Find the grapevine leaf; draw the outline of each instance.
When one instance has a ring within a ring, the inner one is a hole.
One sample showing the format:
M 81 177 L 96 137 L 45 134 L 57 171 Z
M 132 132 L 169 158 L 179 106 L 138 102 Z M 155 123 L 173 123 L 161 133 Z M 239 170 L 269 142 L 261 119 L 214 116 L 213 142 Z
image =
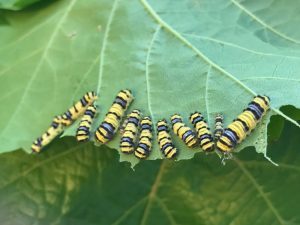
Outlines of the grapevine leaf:
M 93 128 L 100 123 L 118 91 L 125 88 L 132 89 L 136 99 L 130 109 L 139 108 L 146 115 L 150 115 L 155 123 L 162 118 L 167 118 L 174 113 L 180 113 L 188 124 L 188 115 L 197 109 L 203 113 L 212 128 L 215 114 L 220 112 L 224 114 L 226 126 L 236 117 L 256 94 L 267 94 L 271 99 L 271 111 L 251 136 L 235 150 L 239 151 L 247 146 L 255 146 L 256 151 L 266 155 L 267 137 L 267 126 L 271 115 L 277 114 L 299 126 L 295 121 L 279 110 L 282 105 L 300 106 L 299 89 L 300 85 L 300 33 L 298 27 L 299 14 L 295 2 L 291 0 L 287 2 L 282 0 L 253 2 L 233 0 L 229 1 L 196 1 L 192 0 L 174 1 L 137 0 L 131 1 L 113 0 L 91 1 L 66 0 L 54 2 L 43 8 L 12 13 L 4 12 L 5 25 L 0 25 L 0 55 L 0 83 L 1 91 L 0 104 L 6 108 L 1 112 L 0 127 L 0 152 L 12 151 L 21 147 L 29 151 L 31 142 L 46 129 L 54 115 L 61 114 L 87 91 L 94 90 L 99 94 L 98 106 L 101 110 Z M 200 149 L 191 150 L 186 148 L 178 138 L 174 137 L 175 144 L 180 150 L 178 160 L 192 158 Z M 163 158 L 155 141 L 153 151 L 149 159 Z M 121 155 L 120 161 L 129 161 L 134 165 L 139 161 L 133 157 Z M 108 146 L 118 150 L 119 135 Z M 74 135 L 76 125 L 66 131 L 65 135 Z
M 275 167 L 264 159 L 261 155 L 255 154 L 254 149 L 248 148 L 231 161 L 227 162 L 226 166 L 222 166 L 215 155 L 198 154 L 194 159 L 187 161 L 174 162 L 166 160 L 141 162 L 133 172 L 127 163 L 119 163 L 117 153 L 106 147 L 96 147 L 91 144 L 78 145 L 73 138 L 67 137 L 54 142 L 49 147 L 53 150 L 37 155 L 30 155 L 21 150 L 0 155 L 0 210 L 0 221 L 1 225 L 58 224 L 70 225 L 121 224 L 189 224 L 196 225 L 205 224 L 209 225 L 230 224 L 255 224 L 259 225 L 272 224 L 276 225 L 291 224 L 300 224 L 300 197 L 298 193 L 300 186 L 299 150 L 300 140 L 297 134 L 298 128 L 289 126 L 284 129 L 283 135 L 280 140 L 268 147 L 270 153 L 273 159 L 279 163 L 279 167 Z

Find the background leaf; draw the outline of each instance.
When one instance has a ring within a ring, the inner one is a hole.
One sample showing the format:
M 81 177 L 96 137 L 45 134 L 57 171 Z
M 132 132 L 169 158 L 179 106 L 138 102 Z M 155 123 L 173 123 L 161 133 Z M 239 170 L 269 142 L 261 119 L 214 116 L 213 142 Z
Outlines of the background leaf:
M 205 224 L 210 225 L 221 224 L 300 224 L 299 208 L 300 202 L 298 191 L 300 187 L 299 149 L 300 141 L 297 134 L 298 128 L 287 125 L 280 140 L 268 147 L 271 157 L 281 166 L 276 167 L 267 162 L 262 156 L 255 153 L 253 148 L 245 150 L 233 161 L 228 161 L 226 166 L 221 166 L 215 155 L 198 154 L 194 159 L 175 163 L 169 160 L 141 162 L 133 172 L 127 163 L 119 163 L 117 153 L 105 147 L 95 147 L 91 144 L 78 145 L 73 138 L 64 138 L 55 142 L 50 146 L 52 150 L 39 155 L 29 155 L 20 150 L 15 152 L 2 154 L 0 158 L 0 221 L 1 225 L 54 224 L 74 225 L 115 224 Z
M 271 114 L 278 114 L 296 124 L 294 120 L 279 111 L 280 106 L 289 104 L 299 108 L 300 35 L 298 27 L 299 19 L 296 2 L 291 0 L 260 1 L 255 3 L 251 1 L 228 1 L 214 0 L 196 1 L 192 0 L 178 1 L 135 0 L 131 1 L 114 0 L 88 1 L 65 0 L 55 2 L 44 8 L 27 10 L 15 13 L 3 13 L 8 24 L 0 27 L 0 54 L 5 56 L 0 60 L 0 86 L 1 94 L 0 103 L 6 107 L 2 114 L 0 124 L 0 152 L 10 151 L 22 147 L 28 151 L 32 141 L 46 129 L 53 116 L 63 112 L 87 91 L 96 90 L 99 94 L 100 115 L 94 126 L 98 125 L 103 118 L 117 92 L 121 89 L 131 88 L 136 98 L 131 108 L 140 108 L 145 115 L 151 115 L 155 122 L 176 112 L 181 113 L 186 120 L 190 113 L 196 110 L 203 112 L 212 127 L 215 113 L 221 112 L 225 114 L 225 123 L 228 124 L 247 104 L 256 93 L 267 94 L 272 99 L 272 111 L 258 128 L 236 151 L 248 146 L 255 146 L 257 151 L 266 155 L 267 137 L 266 128 Z M 175 137 L 176 144 L 181 151 L 178 159 L 188 159 L 201 149 L 189 150 Z M 156 159 L 162 157 L 155 143 L 150 159 Z M 121 155 L 121 161 L 129 161 L 134 165 L 139 161 L 133 157 Z M 108 145 L 113 148 L 118 148 L 119 137 Z M 65 135 L 73 135 L 75 130 L 74 125 Z
M 269 141 L 278 140 L 282 133 L 285 121 L 284 122 L 284 118 L 278 115 L 272 117 L 268 127 L 268 139 Z M 288 105 L 289 106 L 284 106 L 279 109 L 286 115 L 296 121 L 299 121 L 300 119 L 300 110 L 292 106 Z
M 19 10 L 29 6 L 33 4 L 41 1 L 42 2 L 51 2 L 48 0 L 0 0 L 0 9 L 15 10 Z

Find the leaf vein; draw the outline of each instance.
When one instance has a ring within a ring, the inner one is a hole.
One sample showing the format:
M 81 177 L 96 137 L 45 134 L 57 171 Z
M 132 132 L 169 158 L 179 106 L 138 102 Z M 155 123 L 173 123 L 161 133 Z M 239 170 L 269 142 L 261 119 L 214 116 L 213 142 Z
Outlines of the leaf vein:
M 159 204 L 161 208 L 165 213 L 168 219 L 172 225 L 177 225 L 177 224 L 174 218 L 169 209 L 166 205 L 161 199 L 157 198 L 156 199 L 156 200 Z
M 155 41 L 162 26 L 158 25 L 155 30 L 151 39 L 149 46 L 147 50 L 147 53 L 145 67 L 146 85 L 146 89 L 148 102 L 148 106 L 151 117 L 154 122 L 154 116 L 151 105 L 151 97 L 150 93 L 151 87 L 149 76 L 149 67 L 150 67 L 149 63 L 151 55 L 151 51 L 153 47 Z M 154 132 L 156 132 L 155 130 L 154 128 Z
M 97 90 L 96 91 L 98 96 L 99 94 L 102 82 L 103 76 L 103 72 L 104 62 L 105 52 L 107 44 L 109 34 L 111 25 L 112 23 L 119 0 L 115 0 L 112 6 L 112 7 L 108 20 L 105 30 L 104 36 L 103 38 L 102 45 L 100 53 L 99 71 L 98 82 Z
M 154 201 L 157 194 L 157 191 L 161 181 L 166 165 L 166 161 L 164 160 L 161 164 L 160 168 L 159 169 L 155 180 L 148 195 L 148 200 L 140 223 L 141 225 L 145 225 L 147 221 L 148 215 L 149 217 L 149 212 L 151 208 L 153 201 L 153 199 Z
M 280 224 L 284 225 L 285 224 L 286 224 L 284 220 L 271 201 L 267 195 L 260 186 L 257 182 L 255 178 L 253 176 L 242 163 L 237 159 L 234 160 L 238 166 L 244 174 L 250 181 L 261 196 L 265 202 L 266 204 L 275 216 Z
M 210 65 L 207 72 L 206 81 L 205 94 L 204 99 L 205 97 L 205 101 L 207 116 L 207 118 L 208 124 L 210 120 L 209 109 L 208 93 L 208 87 L 210 74 L 211 70 L 211 66 Z
M 50 22 L 56 18 L 58 18 L 60 13 L 62 12 L 59 12 L 55 14 L 51 17 L 50 17 L 46 20 L 38 25 L 34 27 L 33 27 L 25 33 L 24 34 L 20 36 L 14 41 L 8 44 L 7 44 L 2 48 L 0 48 L 0 52 L 1 51 L 10 47 L 13 45 L 15 45 L 19 42 L 25 39 L 36 31 L 45 26 L 49 22 Z
M 247 161 L 243 162 L 243 163 L 250 166 L 258 166 L 267 167 L 271 165 L 272 167 L 273 169 L 273 167 L 269 162 L 261 161 Z M 278 163 L 279 165 L 278 164 L 278 169 L 282 169 L 291 170 L 298 172 L 300 172 L 300 166 L 294 165 L 290 165 L 283 163 Z
M 294 56 L 284 55 L 271 53 L 261 52 L 247 48 L 243 46 L 228 42 L 213 38 L 205 36 L 198 35 L 186 33 L 183 33 L 184 36 L 188 36 L 203 40 L 209 41 L 224 45 L 239 49 L 245 51 L 255 54 L 260 55 L 275 57 L 281 57 L 295 59 L 300 60 L 300 57 L 296 56 Z
M 14 183 L 16 181 L 22 177 L 24 178 L 25 177 L 36 169 L 37 169 L 57 159 L 61 157 L 69 154 L 72 153 L 78 149 L 82 148 L 82 146 L 80 145 L 75 146 L 77 147 L 73 147 L 66 151 L 61 153 L 55 154 L 55 156 L 51 157 L 46 159 L 41 162 L 39 162 L 27 169 L 23 171 L 17 176 L 6 183 L 0 185 L 0 189 L 2 189 L 10 184 Z
M 76 88 L 73 93 L 74 93 L 72 99 L 72 103 L 74 100 L 76 95 L 80 89 L 83 83 L 87 77 L 93 69 L 95 65 L 96 65 L 100 58 L 100 54 L 94 59 L 96 60 L 93 60 L 91 64 L 88 68 L 86 72 L 83 74 L 82 78 Z
M 288 36 L 285 34 L 277 30 L 273 27 L 269 25 L 254 14 L 251 12 L 241 4 L 235 0 L 231 0 L 232 3 L 242 11 L 252 18 L 255 21 L 260 24 L 265 28 L 270 31 L 282 38 L 291 42 L 298 44 L 300 44 L 300 41 L 297 40 Z
M 36 68 L 33 73 L 27 84 L 26 84 L 24 92 L 20 100 L 20 101 L 15 110 L 14 113 L 12 113 L 10 118 L 6 124 L 6 125 L 2 130 L 1 134 L 3 134 L 7 129 L 13 119 L 18 113 L 21 108 L 21 106 L 24 101 L 24 100 L 28 93 L 29 89 L 31 86 L 34 80 L 39 73 L 40 69 L 47 57 L 48 52 L 62 25 L 67 17 L 69 13 L 72 9 L 77 0 L 72 0 L 66 11 L 57 24 L 50 38 L 36 67 Z
M 8 67 L 0 71 L 0 76 L 1 78 L 4 74 L 5 76 L 5 73 L 14 68 L 20 63 L 29 59 L 33 57 L 42 51 L 42 48 L 39 48 L 33 51 L 25 57 L 20 59 L 16 61 Z
M 113 225 L 117 225 L 121 223 L 126 217 L 127 219 L 128 214 L 129 216 L 131 212 L 133 212 L 134 209 L 144 202 L 147 198 L 148 197 L 144 197 L 135 203 L 129 208 L 116 220 L 114 220 L 116 221 L 111 224 Z
M 284 77 L 271 77 L 273 76 L 265 77 L 259 77 L 251 76 L 251 77 L 240 79 L 244 81 L 247 80 L 252 80 L 263 79 L 267 79 L 282 80 L 293 81 L 300 82 L 300 79 L 296 79 Z

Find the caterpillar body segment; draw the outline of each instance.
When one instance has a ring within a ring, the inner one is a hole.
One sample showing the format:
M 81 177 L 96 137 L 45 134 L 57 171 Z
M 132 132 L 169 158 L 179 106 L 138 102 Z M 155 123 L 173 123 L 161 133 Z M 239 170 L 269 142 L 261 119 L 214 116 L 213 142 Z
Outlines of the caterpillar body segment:
M 31 147 L 32 152 L 37 153 L 41 152 L 44 147 L 46 146 L 58 136 L 62 134 L 64 128 L 62 124 L 62 117 L 60 116 L 55 116 L 49 128 L 38 138 L 34 141 Z
M 163 120 L 159 120 L 157 123 L 157 138 L 160 149 L 164 156 L 169 159 L 176 157 L 178 153 L 178 150 L 174 145 L 172 141 L 171 137 L 169 133 L 169 130 L 167 122 L 164 118 Z
M 215 123 L 214 138 L 215 141 L 219 140 L 219 139 L 223 133 L 224 131 L 224 118 L 222 114 L 217 114 L 215 118 Z
M 103 144 L 104 144 L 111 140 L 117 131 L 120 125 L 120 122 L 124 116 L 125 113 L 130 104 L 133 100 L 133 96 L 130 90 L 121 90 L 116 97 L 111 107 L 105 117 L 103 122 L 100 124 L 95 133 L 95 140 Z
M 152 125 L 152 121 L 150 117 L 143 117 L 140 124 L 141 125 L 140 129 L 141 129 L 138 143 L 136 148 L 134 152 L 135 156 L 140 159 L 144 159 L 146 158 L 150 155 L 152 147 Z
M 206 152 L 210 152 L 214 150 L 215 143 L 214 145 L 214 143 L 212 134 L 209 128 L 207 123 L 204 119 L 203 115 L 199 112 L 195 112 L 190 115 L 190 121 L 194 126 L 195 129 L 200 143 L 200 147 Z
M 121 138 L 120 145 L 120 149 L 122 153 L 129 154 L 133 153 L 135 149 L 135 146 L 138 134 L 140 120 L 141 114 L 139 110 L 134 110 L 129 114 L 128 119 L 128 121 L 125 127 L 124 132 Z
M 69 126 L 76 120 L 81 116 L 83 115 L 86 110 L 90 105 L 94 103 L 94 101 L 98 98 L 95 92 L 91 91 L 92 92 L 87 92 L 82 98 L 66 111 L 62 116 L 62 124 L 65 126 Z
M 173 114 L 175 115 L 171 116 L 171 120 L 173 131 L 188 147 L 195 147 L 198 143 L 197 137 L 192 129 L 184 124 L 182 118 L 179 114 Z
M 97 112 L 97 109 L 95 105 L 93 104 L 87 108 L 79 124 L 78 128 L 76 132 L 76 137 L 77 141 L 82 142 L 88 141 L 90 137 L 92 123 Z

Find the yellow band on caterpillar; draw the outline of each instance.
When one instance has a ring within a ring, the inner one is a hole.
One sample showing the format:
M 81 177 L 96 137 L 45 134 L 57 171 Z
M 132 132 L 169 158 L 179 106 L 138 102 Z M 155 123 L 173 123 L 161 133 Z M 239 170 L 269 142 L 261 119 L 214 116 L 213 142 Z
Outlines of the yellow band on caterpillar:
M 141 114 L 139 110 L 134 110 L 129 114 L 127 123 L 125 127 L 124 132 L 121 138 L 120 145 L 120 151 L 126 154 L 130 154 L 134 152 L 136 141 L 138 133 L 139 124 L 140 122 L 140 118 Z
M 172 142 L 167 123 L 165 119 L 161 120 L 160 119 L 157 123 L 157 138 L 160 149 L 164 156 L 169 159 L 176 157 L 177 153 L 178 155 L 178 151 L 177 149 Z
M 179 114 L 173 114 L 175 115 L 171 116 L 171 120 L 173 131 L 188 147 L 194 147 L 197 145 L 198 141 L 194 132 L 192 129 L 184 124 L 182 118 Z
M 193 125 L 196 131 L 198 139 L 199 139 L 201 148 L 203 149 L 203 151 L 209 152 L 214 150 L 214 145 L 212 134 L 209 128 L 207 123 L 204 119 L 203 115 L 199 112 L 195 112 L 190 115 L 190 121 Z
M 56 116 L 48 129 L 43 133 L 41 137 L 37 138 L 33 143 L 31 147 L 32 151 L 36 153 L 38 153 L 46 146 L 58 136 L 63 132 L 63 128 L 64 128 L 61 122 L 62 119 L 61 116 Z
M 87 108 L 79 124 L 79 126 L 76 132 L 76 137 L 77 141 L 82 142 L 88 141 L 90 137 L 90 133 L 92 122 L 96 114 L 97 110 L 95 105 L 93 104 Z
M 262 96 L 258 95 L 249 103 L 247 107 L 224 131 L 222 135 L 217 142 L 217 149 L 223 152 L 227 152 L 232 151 L 235 146 L 243 141 L 250 132 L 254 129 L 270 107 L 270 99 L 266 96 Z
M 134 152 L 135 156 L 140 159 L 144 159 L 148 157 L 151 151 L 152 145 L 152 122 L 150 117 L 144 117 L 141 121 L 140 126 L 141 124 L 141 129 L 139 139 L 139 141 L 136 148 Z
M 62 123 L 64 126 L 68 126 L 70 125 L 81 116 L 82 116 L 88 107 L 98 98 L 95 92 L 91 91 L 92 92 L 87 92 L 82 98 L 66 111 L 62 116 Z
M 119 128 L 120 124 L 120 122 L 122 119 L 128 107 L 133 100 L 133 96 L 130 90 L 121 90 L 116 97 L 111 107 L 105 117 L 103 122 L 100 124 L 95 133 L 95 140 L 101 143 L 106 143 L 111 140 Z

